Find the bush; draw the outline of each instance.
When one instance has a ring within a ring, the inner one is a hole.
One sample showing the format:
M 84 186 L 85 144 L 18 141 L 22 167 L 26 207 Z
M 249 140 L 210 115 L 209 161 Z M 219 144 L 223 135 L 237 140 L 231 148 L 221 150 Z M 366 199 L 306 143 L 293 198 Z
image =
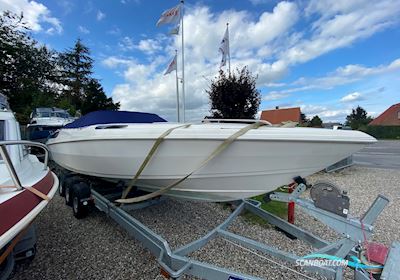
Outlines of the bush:
M 373 136 L 378 139 L 400 139 L 400 126 L 367 126 L 360 129 L 363 131 Z
M 253 76 L 248 69 L 246 67 L 237 70 L 231 74 L 226 74 L 221 70 L 218 77 L 212 81 L 210 88 L 206 91 L 210 99 L 211 109 L 210 111 L 212 115 L 211 118 L 234 119 L 254 119 L 259 107 L 261 100 L 260 92 L 256 88 L 256 81 L 257 77 Z

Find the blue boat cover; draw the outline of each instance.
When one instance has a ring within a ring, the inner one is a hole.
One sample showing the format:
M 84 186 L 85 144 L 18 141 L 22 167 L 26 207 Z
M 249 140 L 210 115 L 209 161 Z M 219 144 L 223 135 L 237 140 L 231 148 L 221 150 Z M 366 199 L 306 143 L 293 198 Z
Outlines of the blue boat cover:
M 167 121 L 155 114 L 138 112 L 120 111 L 95 111 L 87 114 L 78 119 L 73 122 L 66 125 L 62 128 L 78 128 L 92 125 L 101 124 L 126 123 L 146 123 L 163 122 Z

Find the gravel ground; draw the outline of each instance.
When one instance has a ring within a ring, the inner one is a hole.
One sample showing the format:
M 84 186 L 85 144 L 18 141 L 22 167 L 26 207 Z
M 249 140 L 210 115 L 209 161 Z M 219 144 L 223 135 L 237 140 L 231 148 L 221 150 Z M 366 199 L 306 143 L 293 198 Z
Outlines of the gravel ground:
M 13 279 L 162 279 L 156 259 L 145 249 L 114 222 L 96 209 L 91 210 L 89 217 L 82 220 L 75 219 L 70 208 L 65 205 L 63 199 L 57 196 L 36 220 L 38 236 L 37 254 L 33 261 L 20 264 L 16 267 Z M 336 173 L 319 173 L 307 178 L 311 182 L 322 180 L 330 181 L 347 190 L 351 199 L 350 213 L 356 217 L 364 212 L 380 192 L 392 201 L 384 211 L 376 224 L 374 240 L 388 245 L 395 240 L 400 240 L 399 217 L 392 214 L 400 212 L 400 171 L 352 167 Z M 168 199 L 156 206 L 132 212 L 133 216 L 164 237 L 173 249 L 200 237 L 220 223 L 230 214 L 230 210 L 221 204 L 189 202 Z M 232 244 L 221 239 L 216 239 L 201 250 L 193 253 L 192 257 L 263 278 L 274 279 L 290 278 L 296 280 L 305 278 L 268 261 L 241 250 Z M 307 244 L 297 240 L 293 241 L 268 226 L 257 225 L 240 216 L 229 230 L 294 253 L 303 254 L 312 250 Z M 296 207 L 296 224 L 313 232 L 326 239 L 333 240 L 336 236 L 331 230 L 303 213 Z M 316 275 L 308 274 L 313 278 L 319 279 Z M 184 279 L 194 279 L 188 276 Z

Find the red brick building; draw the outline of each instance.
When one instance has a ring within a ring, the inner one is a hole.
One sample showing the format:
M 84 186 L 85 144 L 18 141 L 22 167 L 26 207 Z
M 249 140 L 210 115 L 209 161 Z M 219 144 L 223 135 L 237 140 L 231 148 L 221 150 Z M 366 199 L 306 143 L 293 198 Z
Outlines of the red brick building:
M 368 124 L 373 126 L 375 125 L 378 126 L 400 126 L 400 103 L 396 104 L 395 104 L 390 107 L 380 115 L 371 122 Z
M 300 123 L 301 121 L 301 112 L 299 107 L 289 108 L 280 109 L 279 107 L 275 107 L 277 108 L 273 110 L 266 110 L 262 111 L 260 118 L 261 120 L 265 120 L 268 121 L 273 124 L 280 124 L 284 122 L 290 121 Z

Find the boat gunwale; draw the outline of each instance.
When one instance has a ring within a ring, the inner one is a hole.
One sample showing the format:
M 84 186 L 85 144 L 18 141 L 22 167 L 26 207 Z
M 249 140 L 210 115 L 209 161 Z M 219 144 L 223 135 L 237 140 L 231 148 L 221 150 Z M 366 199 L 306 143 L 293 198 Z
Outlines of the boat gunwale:
M 356 144 L 373 144 L 377 142 L 377 140 L 353 140 L 346 140 L 320 139 L 316 140 L 300 139 L 279 138 L 269 139 L 251 139 L 240 137 L 234 140 L 236 141 L 247 141 L 252 142 L 252 141 L 275 142 L 280 142 L 284 141 L 291 142 L 317 143 L 333 143 Z M 58 144 L 73 143 L 78 142 L 101 141 L 118 141 L 135 140 L 156 141 L 157 139 L 156 137 L 136 138 L 128 137 L 126 138 L 102 138 L 80 139 L 73 139 L 57 141 L 53 138 L 46 142 L 46 145 L 49 146 Z M 168 136 L 163 141 L 171 140 L 178 141 L 188 141 L 186 140 L 195 141 L 223 141 L 227 138 L 193 138 Z

